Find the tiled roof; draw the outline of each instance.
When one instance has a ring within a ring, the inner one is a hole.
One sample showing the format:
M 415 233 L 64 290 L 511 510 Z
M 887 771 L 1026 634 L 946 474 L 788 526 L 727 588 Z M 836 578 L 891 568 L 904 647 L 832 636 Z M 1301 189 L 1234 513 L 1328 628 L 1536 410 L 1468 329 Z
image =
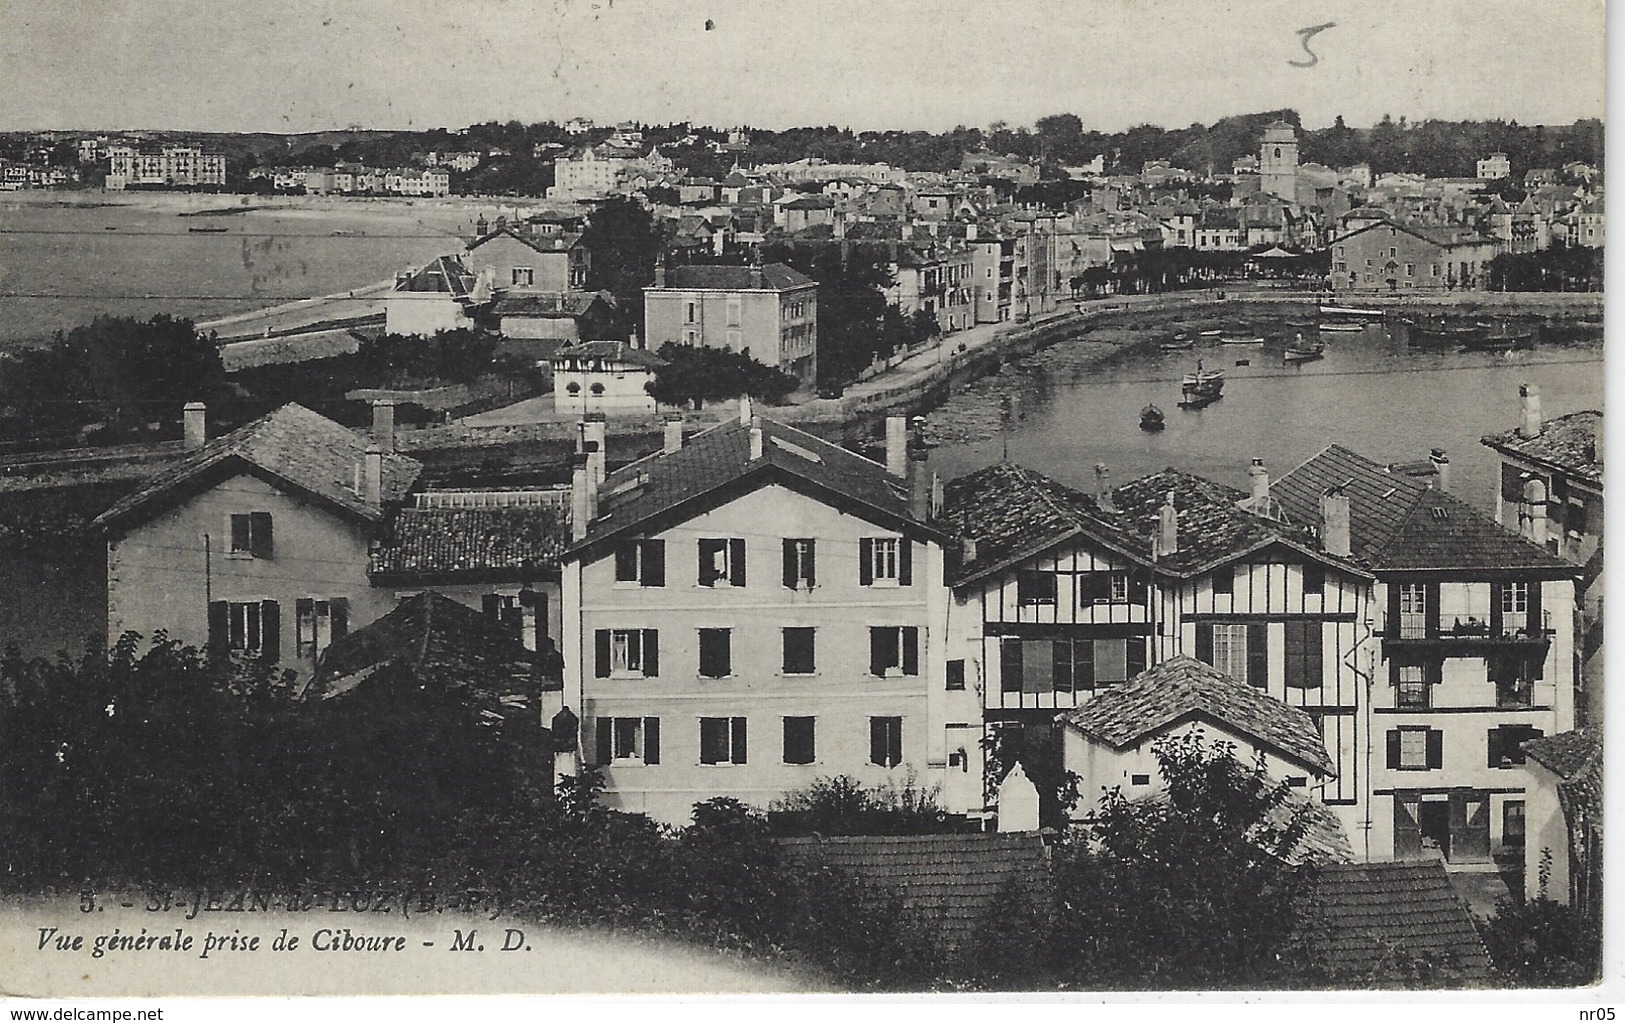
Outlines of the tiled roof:
M 403 685 L 456 692 L 475 714 L 475 721 L 484 726 L 501 728 L 507 718 L 533 718 L 539 705 L 534 656 L 514 635 L 476 610 L 438 593 L 416 594 L 368 625 L 333 642 L 323 655 L 305 696 L 313 700 L 335 699 L 364 692 L 377 685 Z M 404 675 L 383 669 L 392 667 L 406 670 Z
M 449 293 L 455 298 L 467 297 L 474 288 L 476 278 L 456 256 L 441 256 L 416 271 L 397 280 L 394 290 L 400 292 Z
M 1601 759 L 1602 744 L 1597 734 L 1589 729 L 1581 728 L 1525 741 L 1522 746 L 1528 756 L 1565 780 L 1575 778 L 1593 762 Z
M 781 263 L 770 263 L 759 267 L 698 265 L 672 267 L 668 274 L 668 287 L 678 289 L 743 290 L 767 290 L 782 291 L 816 284 L 815 281 L 791 267 Z
M 1028 468 L 1009 462 L 1000 462 L 946 483 L 940 523 L 961 538 L 976 540 L 976 560 L 961 565 L 951 584 L 958 586 L 1045 551 L 1074 536 L 1088 536 L 1144 564 L 1150 564 L 1148 539 L 1125 532 L 1119 517 L 1102 514 L 1095 499 Z
M 910 516 L 905 480 L 888 473 L 884 466 L 807 433 L 761 417 L 754 418 L 763 433 L 762 458 L 750 459 L 750 426 L 735 418 L 690 437 L 677 452 L 658 452 L 613 472 L 601 483 L 599 511 L 578 551 L 635 528 L 651 519 L 681 513 L 685 507 L 700 505 L 722 488 L 743 484 L 751 477 L 807 488 L 821 495 L 856 506 L 857 513 L 872 515 L 877 522 L 906 525 L 938 537 L 940 531 Z
M 1295 932 L 1317 959 L 1356 974 L 1374 973 L 1376 983 L 1403 981 L 1403 976 L 1384 977 L 1381 972 L 1395 950 L 1432 959 L 1468 980 L 1486 980 L 1490 972 L 1489 958 L 1469 912 L 1454 891 L 1441 861 L 1415 862 L 1323 864 L 1319 867 Z
M 513 239 L 538 252 L 545 253 L 554 253 L 567 251 L 578 243 L 582 236 L 580 232 L 564 232 L 552 234 L 540 234 L 515 230 L 512 226 L 504 226 L 495 229 L 467 244 L 467 251 L 471 252 L 481 245 L 498 237 L 505 236 Z
M 1525 437 L 1516 429 L 1482 437 L 1482 443 L 1496 450 L 1518 456 L 1600 486 L 1603 478 L 1603 464 L 1596 459 L 1596 436 L 1603 427 L 1603 412 L 1588 409 L 1541 422 L 1539 433 L 1532 437 Z
M 1155 665 L 1126 683 L 1102 691 L 1085 704 L 1060 716 L 1062 722 L 1119 750 L 1169 726 L 1197 717 L 1249 736 L 1278 753 L 1328 776 L 1335 773 L 1323 740 L 1307 714 L 1184 654 Z
M 570 530 L 567 515 L 551 506 L 494 508 L 407 508 L 399 511 L 370 559 L 369 574 L 396 579 L 413 575 L 440 579 L 468 574 L 483 577 L 502 571 L 528 575 L 557 572 L 560 555 L 569 544 Z
M 649 351 L 631 346 L 626 341 L 608 340 L 593 340 L 565 346 L 554 353 L 551 359 L 556 362 L 568 358 L 598 358 L 625 365 L 656 368 L 666 365 L 666 361 Z
M 1295 517 L 1283 522 L 1257 515 L 1237 507 L 1249 494 L 1188 473 L 1171 468 L 1127 483 L 1113 491 L 1113 501 L 1124 517 L 1124 532 L 1149 538 L 1158 530 L 1159 513 L 1171 492 L 1178 515 L 1178 552 L 1158 559 L 1158 569 L 1179 576 L 1191 576 L 1276 542 L 1285 542 L 1319 558 L 1318 545 Z
M 146 516 L 237 472 L 251 471 L 268 477 L 274 484 L 317 499 L 335 509 L 369 521 L 380 520 L 382 513 L 355 493 L 356 467 L 363 462 L 369 442 L 366 437 L 292 402 L 236 430 L 215 439 L 154 475 L 139 489 L 118 501 L 94 520 L 96 526 L 115 527 Z M 414 459 L 392 453 L 383 454 L 382 501 L 387 504 L 401 500 L 409 490 L 423 467 Z
M 951 952 L 970 953 L 990 913 L 1004 907 L 1001 899 L 1012 885 L 1033 900 L 1043 900 L 1049 883 L 1046 849 L 1037 833 L 972 833 L 960 834 L 788 838 L 779 840 L 788 855 L 841 870 L 872 885 L 880 896 L 900 895 L 904 912 L 932 926 Z
M 1351 550 L 1354 560 L 1376 570 L 1562 569 L 1570 563 L 1517 536 L 1450 494 L 1428 488 L 1424 482 L 1390 469 L 1338 445 L 1332 445 L 1273 483 L 1271 493 L 1293 521 L 1321 529 L 1320 498 L 1329 488 L 1341 486 L 1349 498 Z
M 568 292 L 564 293 L 528 294 L 510 294 L 499 299 L 493 309 L 493 314 L 502 317 L 574 318 L 587 313 L 595 303 L 606 302 L 605 295 L 597 292 Z

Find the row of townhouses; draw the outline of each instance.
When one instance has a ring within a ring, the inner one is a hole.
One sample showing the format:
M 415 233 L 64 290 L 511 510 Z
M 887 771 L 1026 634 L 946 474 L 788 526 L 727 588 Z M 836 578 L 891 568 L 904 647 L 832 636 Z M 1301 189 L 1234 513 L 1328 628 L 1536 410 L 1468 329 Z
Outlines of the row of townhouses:
M 450 167 L 455 165 L 448 163 L 440 166 L 379 168 L 358 164 L 342 164 L 332 167 L 292 166 L 260 166 L 249 170 L 248 180 L 267 180 L 276 191 L 301 192 L 314 195 L 335 194 L 373 195 L 379 194 L 421 197 L 442 197 L 450 194 Z
M 1345 859 L 1438 857 L 1455 866 L 1541 853 L 1529 844 L 1563 828 L 1556 797 L 1532 804 L 1524 744 L 1569 733 L 1576 723 L 1576 583 L 1581 567 L 1552 550 L 1546 485 L 1522 470 L 1517 534 L 1451 493 L 1448 459 L 1391 467 L 1334 444 L 1277 479 L 1255 460 L 1246 492 L 1172 469 L 1113 487 L 1103 467 L 1088 494 L 1006 461 L 944 483 L 931 470 L 928 449 L 899 416 L 887 420 L 884 459 L 875 461 L 754 413 L 746 401 L 735 418 L 693 434 L 670 414 L 660 450 L 610 470 L 603 417 L 585 419 L 569 486 L 454 490 L 423 484 L 421 464 L 395 451 L 392 407 L 381 402 L 367 436 L 292 404 L 225 436 L 207 440 L 203 407 L 187 406 L 185 455 L 97 519 L 107 538 L 109 634 L 156 632 L 319 678 L 326 649 L 432 592 L 478 609 L 536 652 L 545 739 L 558 771 L 600 768 L 610 805 L 680 823 L 696 801 L 725 794 L 759 807 L 822 776 L 848 774 L 869 785 L 915 778 L 956 815 L 997 817 L 1003 778 L 986 751 L 1009 740 L 1042 741 L 1059 727 L 1066 767 L 1080 774 L 1084 812 L 1103 788 L 1154 792 L 1153 737 L 1195 727 L 1232 740 L 1315 807 Z

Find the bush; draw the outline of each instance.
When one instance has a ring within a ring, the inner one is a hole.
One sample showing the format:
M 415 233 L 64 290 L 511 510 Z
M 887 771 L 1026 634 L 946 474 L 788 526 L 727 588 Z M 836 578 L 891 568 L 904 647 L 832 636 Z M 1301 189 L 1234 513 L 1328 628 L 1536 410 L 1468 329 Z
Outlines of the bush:
M 686 346 L 667 341 L 657 353 L 667 363 L 656 371 L 655 378 L 646 385 L 647 392 L 661 404 L 702 408 L 707 401 L 721 401 L 747 395 L 775 404 L 782 402 L 800 384 L 796 378 L 745 355 L 720 349 Z
M 935 833 L 955 830 L 947 813 L 937 802 L 937 788 L 920 788 L 917 774 L 911 767 L 900 782 L 892 781 L 869 789 L 847 774 L 818 778 L 804 788 L 787 792 L 771 805 L 769 818 L 777 835 L 894 835 Z
M 1478 926 L 1496 971 L 1513 985 L 1531 987 L 1579 987 L 1597 983 L 1601 976 L 1601 934 L 1598 922 L 1571 906 L 1552 901 L 1543 895 L 1519 904 L 1503 899 L 1497 902 L 1495 915 Z

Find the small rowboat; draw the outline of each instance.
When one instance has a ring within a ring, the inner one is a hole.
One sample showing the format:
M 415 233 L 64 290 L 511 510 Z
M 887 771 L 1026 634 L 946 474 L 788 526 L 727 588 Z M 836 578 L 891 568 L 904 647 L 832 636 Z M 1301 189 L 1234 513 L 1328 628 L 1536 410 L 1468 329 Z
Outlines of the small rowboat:
M 1142 430 L 1151 431 L 1162 430 L 1165 426 L 1165 417 L 1163 411 L 1153 404 L 1149 404 L 1140 411 L 1140 426 Z
M 1178 351 L 1192 349 L 1195 344 L 1195 340 L 1186 335 L 1181 334 L 1171 338 L 1166 338 L 1157 343 L 1161 351 Z
M 1318 310 L 1322 316 L 1362 317 L 1382 319 L 1386 314 L 1382 309 L 1375 309 L 1326 305 L 1321 305 Z
M 1218 329 L 1212 329 L 1199 332 L 1202 338 L 1215 338 L 1220 336 L 1222 332 Z
M 1262 345 L 1265 339 L 1261 336 L 1235 335 L 1221 337 L 1221 343 L 1225 345 Z
M 1324 345 L 1318 342 L 1305 342 L 1301 338 L 1283 351 L 1283 361 L 1290 363 L 1299 363 L 1321 359 L 1324 355 Z
M 1318 330 L 1324 333 L 1356 333 L 1365 330 L 1364 324 L 1344 321 L 1332 321 L 1319 324 Z

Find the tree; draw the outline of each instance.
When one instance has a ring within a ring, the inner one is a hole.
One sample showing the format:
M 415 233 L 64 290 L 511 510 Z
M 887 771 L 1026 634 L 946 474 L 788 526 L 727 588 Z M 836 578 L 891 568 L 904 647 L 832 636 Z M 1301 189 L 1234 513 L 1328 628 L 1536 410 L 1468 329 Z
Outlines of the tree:
M 582 243 L 592 255 L 586 283 L 589 289 L 611 291 L 626 309 L 630 307 L 638 312 L 641 321 L 642 288 L 654 282 L 655 268 L 662 250 L 663 239 L 648 210 L 634 198 L 614 195 L 593 212 L 583 233 Z
M 723 401 L 747 394 L 773 404 L 781 403 L 799 384 L 796 378 L 745 355 L 721 349 L 687 346 L 668 341 L 657 353 L 666 363 L 656 370 L 655 378 L 644 386 L 648 394 L 662 404 L 699 409 L 708 401 Z
M 1158 797 L 1129 801 L 1118 788 L 1107 792 L 1087 825 L 1087 839 L 1071 842 L 1057 860 L 1058 912 L 1054 948 L 1058 973 L 1067 983 L 1084 986 L 1235 987 L 1278 981 L 1281 967 L 1276 956 L 1284 947 L 1312 878 L 1308 870 L 1290 865 L 1308 826 L 1303 808 L 1293 813 L 1289 788 L 1268 778 L 1260 768 L 1237 761 L 1232 744 L 1206 741 L 1199 730 L 1180 736 L 1165 736 L 1153 746 L 1165 788 Z
M 1495 915 L 1478 926 L 1495 969 L 1512 985 L 1540 987 L 1583 987 L 1596 983 L 1601 975 L 1601 932 L 1597 921 L 1574 907 L 1552 901 L 1543 893 L 1520 904 L 1504 899 L 1497 901 Z

